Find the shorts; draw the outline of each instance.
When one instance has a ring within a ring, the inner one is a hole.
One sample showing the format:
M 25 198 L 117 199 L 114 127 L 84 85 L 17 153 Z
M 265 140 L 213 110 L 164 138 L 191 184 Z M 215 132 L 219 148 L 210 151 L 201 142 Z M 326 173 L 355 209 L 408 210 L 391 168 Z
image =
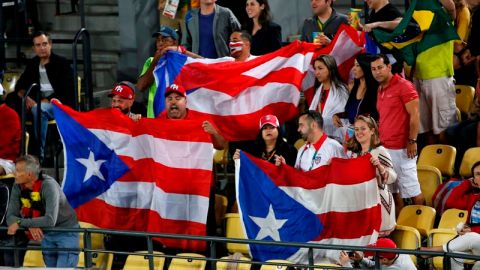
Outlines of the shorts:
M 410 198 L 415 197 L 421 194 L 420 184 L 418 180 L 417 173 L 416 158 L 412 159 L 408 158 L 406 149 L 387 149 L 388 153 L 390 154 L 394 169 L 397 174 L 397 181 L 389 186 L 392 193 L 400 193 L 401 198 Z
M 455 86 L 453 77 L 443 77 L 426 80 L 414 79 L 415 86 L 419 94 L 419 104 L 420 122 L 419 133 L 423 133 L 431 131 L 435 134 L 439 134 L 456 122 L 456 110 L 455 97 L 456 99 Z

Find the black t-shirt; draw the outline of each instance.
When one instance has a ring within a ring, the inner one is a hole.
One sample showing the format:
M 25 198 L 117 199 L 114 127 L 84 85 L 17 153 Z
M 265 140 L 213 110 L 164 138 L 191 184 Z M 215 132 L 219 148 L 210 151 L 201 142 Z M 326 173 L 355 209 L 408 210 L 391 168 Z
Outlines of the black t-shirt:
M 375 12 L 375 10 L 372 10 L 369 16 L 368 22 L 367 23 L 379 22 L 386 21 L 391 21 L 395 20 L 395 19 L 403 16 L 402 14 L 396 7 L 389 3 L 378 11 L 379 12 Z M 388 30 L 383 28 L 377 28 L 383 30 L 390 32 L 392 32 L 392 30 Z
M 477 56 L 480 55 L 480 6 L 474 9 L 471 19 L 471 28 L 468 41 L 468 47 L 470 51 L 473 56 Z

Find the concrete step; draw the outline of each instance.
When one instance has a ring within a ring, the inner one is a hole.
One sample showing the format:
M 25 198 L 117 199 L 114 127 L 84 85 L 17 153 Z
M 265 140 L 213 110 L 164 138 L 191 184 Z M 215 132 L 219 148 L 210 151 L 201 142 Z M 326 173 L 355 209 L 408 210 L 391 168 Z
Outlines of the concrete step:
M 119 35 L 117 31 L 103 32 L 90 32 L 89 30 L 90 36 L 90 46 L 92 50 L 113 51 L 120 51 L 119 43 L 120 45 L 119 39 Z M 73 43 L 73 40 L 76 32 L 70 31 L 52 31 L 51 35 L 53 39 L 71 39 Z M 55 44 L 55 47 L 63 49 L 71 48 L 71 44 Z M 82 46 L 80 43 L 77 48 L 81 48 Z
M 80 17 L 77 15 L 62 15 L 60 16 L 49 16 L 41 18 L 40 21 L 42 25 L 47 25 L 49 29 L 53 29 L 55 31 L 68 31 L 75 32 L 79 30 L 81 26 Z M 87 29 L 92 32 L 119 32 L 119 20 L 118 16 L 100 15 L 92 15 L 90 16 L 86 16 L 85 20 Z
M 84 7 L 85 11 L 85 15 L 89 16 L 90 15 L 118 15 L 118 2 L 113 5 L 108 3 L 94 3 L 96 4 L 85 5 Z M 56 10 L 56 6 L 55 1 L 41 1 L 37 3 L 39 15 L 48 15 L 50 16 L 55 15 Z M 66 13 L 71 12 L 71 8 L 70 3 L 65 2 L 61 2 L 60 7 L 60 11 L 62 15 Z M 76 9 L 77 13 L 79 12 L 78 7 Z

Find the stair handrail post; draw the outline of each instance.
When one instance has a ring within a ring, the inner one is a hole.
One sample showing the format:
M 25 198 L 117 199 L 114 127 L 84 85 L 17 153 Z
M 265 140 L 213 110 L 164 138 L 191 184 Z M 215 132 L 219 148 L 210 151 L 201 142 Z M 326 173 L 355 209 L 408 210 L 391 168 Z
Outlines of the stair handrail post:
M 85 95 L 88 100 L 87 106 L 86 110 L 90 110 L 94 108 L 93 95 L 93 91 L 91 59 L 90 34 L 86 28 L 81 28 L 76 34 L 72 46 L 73 74 L 75 81 L 78 77 L 78 63 L 77 46 L 81 38 L 82 40 L 82 46 L 84 70 Z M 75 106 L 79 111 L 80 107 L 77 98 L 79 95 L 78 83 L 74 83 Z

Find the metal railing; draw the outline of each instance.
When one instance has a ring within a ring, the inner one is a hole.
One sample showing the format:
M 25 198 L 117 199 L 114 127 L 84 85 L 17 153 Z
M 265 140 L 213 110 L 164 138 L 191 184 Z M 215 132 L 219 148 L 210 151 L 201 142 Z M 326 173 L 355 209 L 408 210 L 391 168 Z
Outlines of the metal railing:
M 91 53 L 90 42 L 90 34 L 86 28 L 81 28 L 76 34 L 72 44 L 72 59 L 73 77 L 75 81 L 78 76 L 78 60 L 77 47 L 78 43 L 82 42 L 82 47 L 84 70 L 83 68 L 85 87 L 85 98 L 87 99 L 86 106 L 86 111 L 90 110 L 94 108 L 93 90 L 92 73 Z M 80 111 L 80 106 L 78 98 L 80 95 L 78 87 L 78 83 L 74 83 L 74 87 L 75 105 L 76 110 Z
M 376 260 L 375 269 L 380 269 L 378 254 L 380 252 L 387 252 L 400 254 L 433 256 L 444 256 L 444 270 L 450 270 L 450 258 L 458 258 L 472 260 L 480 260 L 480 256 L 461 253 L 395 249 L 376 248 L 345 245 L 335 245 L 311 243 L 289 242 L 280 242 L 261 240 L 251 240 L 220 237 L 183 235 L 142 232 L 123 231 L 89 228 L 56 228 L 52 229 L 44 229 L 45 232 L 76 232 L 83 233 L 84 249 L 59 249 L 51 248 L 42 250 L 57 251 L 84 251 L 85 268 L 92 268 L 92 257 L 93 253 L 107 253 L 129 255 L 145 255 L 149 260 L 150 269 L 153 269 L 153 257 L 176 258 L 187 258 L 193 260 L 204 260 L 211 263 L 209 269 L 216 270 L 216 262 L 236 262 L 244 264 L 251 264 L 262 265 L 266 264 L 305 267 L 309 269 L 324 268 L 329 267 L 315 265 L 313 255 L 315 250 L 341 250 L 372 251 L 376 253 L 375 260 Z M 229 259 L 217 259 L 216 252 L 217 245 L 226 243 L 249 244 L 303 248 L 308 248 L 308 264 L 293 264 L 273 263 L 254 261 L 244 261 Z M 164 254 L 153 254 L 153 238 L 162 238 L 204 241 L 208 243 L 210 257 L 189 257 Z M 92 249 L 91 243 L 92 239 L 91 234 L 115 235 L 120 236 L 132 236 L 146 238 L 147 244 L 147 253 L 140 253 L 108 250 L 104 249 Z M 0 250 L 12 250 L 39 249 L 38 246 L 17 247 L 13 246 L 0 246 Z M 5 227 L 0 227 L 0 231 L 8 229 Z

